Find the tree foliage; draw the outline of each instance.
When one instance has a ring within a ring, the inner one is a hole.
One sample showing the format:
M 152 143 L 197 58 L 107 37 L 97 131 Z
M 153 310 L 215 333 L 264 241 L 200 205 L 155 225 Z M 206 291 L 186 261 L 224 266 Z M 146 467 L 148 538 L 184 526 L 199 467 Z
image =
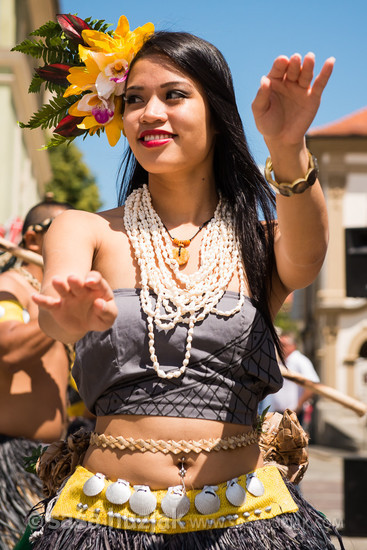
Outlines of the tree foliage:
M 274 324 L 284 332 L 292 332 L 298 335 L 299 329 L 299 322 L 292 318 L 291 313 L 291 308 L 288 304 L 284 304 L 276 316 Z
M 102 204 L 94 177 L 91 173 L 87 165 L 82 161 L 82 154 L 78 148 L 73 144 L 62 144 L 57 147 L 49 149 L 49 153 L 53 172 L 53 178 L 46 186 L 45 192 L 52 192 L 55 200 L 69 203 L 78 209 L 94 212 L 101 208 Z

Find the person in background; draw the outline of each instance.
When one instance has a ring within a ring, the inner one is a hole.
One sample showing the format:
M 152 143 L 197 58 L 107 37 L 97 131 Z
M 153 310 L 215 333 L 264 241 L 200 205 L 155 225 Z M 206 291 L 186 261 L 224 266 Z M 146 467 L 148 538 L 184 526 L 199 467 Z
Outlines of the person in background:
M 283 413 L 287 408 L 296 412 L 299 420 L 304 428 L 308 428 L 310 420 L 309 416 L 312 405 L 314 392 L 309 388 L 305 388 L 298 384 L 288 379 L 284 379 L 283 386 L 279 391 L 267 397 L 262 408 L 263 409 L 269 406 L 269 412 L 278 412 Z M 284 331 L 280 333 L 280 340 L 284 356 L 284 363 L 287 369 L 303 376 L 313 382 L 320 382 L 319 377 L 311 361 L 302 353 L 297 348 L 297 340 L 294 333 Z M 305 414 L 307 410 L 307 421 Z
M 42 266 L 24 262 L 20 264 L 12 259 L 4 266 L 0 275 L 0 477 L 0 549 L 12 548 L 24 529 L 26 515 L 30 507 L 42 498 L 42 485 L 38 477 L 24 470 L 24 458 L 32 455 L 41 443 L 53 442 L 65 434 L 67 419 L 66 409 L 69 372 L 69 359 L 66 347 L 48 336 L 40 328 L 38 322 L 38 309 L 31 296 L 39 290 L 43 275 Z M 30 209 L 24 220 L 21 246 L 41 255 L 44 236 L 54 218 L 62 212 L 73 207 L 68 204 L 47 199 Z

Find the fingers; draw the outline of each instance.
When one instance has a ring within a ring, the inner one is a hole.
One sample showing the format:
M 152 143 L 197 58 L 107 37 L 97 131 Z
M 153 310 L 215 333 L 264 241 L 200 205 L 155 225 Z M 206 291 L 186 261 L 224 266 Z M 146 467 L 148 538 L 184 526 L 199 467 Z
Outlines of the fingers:
M 319 74 L 315 79 L 312 90 L 316 95 L 321 96 L 323 91 L 327 84 L 332 73 L 335 62 L 335 58 L 330 56 L 325 62 Z
M 92 271 L 88 276 L 85 282 L 86 287 L 92 290 L 99 290 L 102 294 L 105 299 L 109 299 L 113 298 L 113 293 L 111 288 L 107 281 L 103 278 L 99 272 Z
M 260 83 L 260 87 L 254 100 L 252 104 L 252 109 L 255 116 L 266 111 L 270 105 L 271 87 L 271 80 L 267 76 L 263 76 Z
M 118 312 L 117 307 L 114 300 L 107 301 L 100 298 L 97 298 L 93 303 L 93 307 L 89 315 L 89 319 L 94 318 L 93 325 L 93 330 L 98 330 L 103 331 L 110 327 L 114 322 L 117 316 Z
M 52 285 L 53 287 L 57 292 L 61 298 L 65 298 L 69 295 L 70 289 L 67 280 L 64 280 L 58 277 L 54 277 L 52 280 Z
M 50 310 L 54 309 L 60 305 L 60 299 L 40 294 L 36 294 L 32 295 L 32 300 L 41 308 L 48 310 Z
M 299 85 L 303 88 L 308 89 L 311 84 L 313 77 L 314 73 L 315 59 L 315 55 L 310 51 L 304 58 L 302 69 L 298 77 L 298 81 Z
M 289 61 L 289 63 L 287 68 L 286 75 L 285 75 L 288 81 L 293 82 L 297 82 L 300 76 L 301 72 L 302 64 L 302 60 L 301 55 L 297 53 L 297 54 L 292 55 Z
M 117 315 L 117 308 L 114 300 L 106 301 L 100 298 L 99 298 L 94 301 L 94 306 L 96 313 L 98 317 L 103 323 L 112 324 L 115 319 Z
M 283 55 L 276 58 L 268 75 L 270 79 L 286 80 L 290 82 L 298 82 L 301 86 L 307 87 L 311 81 L 313 76 L 314 54 L 309 53 L 305 56 L 303 66 L 302 63 L 302 58 L 299 53 L 295 53 L 289 58 Z
M 96 271 L 91 271 L 88 275 L 85 281 L 87 287 L 94 288 L 100 287 L 99 286 L 103 280 L 103 279 L 100 273 Z
M 87 295 L 92 291 L 100 293 L 103 298 L 111 298 L 113 294 L 111 289 L 107 282 L 102 277 L 100 273 L 92 270 L 84 279 L 76 275 L 72 274 L 63 279 L 59 277 L 54 277 L 52 280 L 52 284 L 55 290 L 57 291 L 61 298 L 66 298 L 71 296 L 76 297 L 82 297 L 83 295 Z
M 287 56 L 283 55 L 276 58 L 270 71 L 267 76 L 270 79 L 278 79 L 282 80 L 283 79 L 286 72 L 289 64 L 289 60 Z
M 276 58 L 268 75 L 268 79 L 281 81 L 287 83 L 297 83 L 301 88 L 308 89 L 311 85 L 314 75 L 315 61 L 315 57 L 314 53 L 310 52 L 305 55 L 302 64 L 302 58 L 300 54 L 296 53 L 289 58 L 285 56 L 280 56 Z M 315 94 L 321 95 L 331 75 L 336 58 L 330 57 L 325 62 L 320 73 L 315 80 L 312 89 Z

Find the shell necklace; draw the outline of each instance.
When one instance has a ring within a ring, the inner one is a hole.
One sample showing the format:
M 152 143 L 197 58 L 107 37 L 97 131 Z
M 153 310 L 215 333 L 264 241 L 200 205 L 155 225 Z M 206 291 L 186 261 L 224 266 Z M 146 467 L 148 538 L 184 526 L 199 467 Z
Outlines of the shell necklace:
M 41 288 L 41 282 L 36 278 L 26 269 L 22 266 L 19 266 L 11 268 L 11 270 L 17 272 L 22 275 L 33 288 L 38 292 L 40 292 Z
M 226 318 L 240 311 L 245 299 L 246 285 L 239 244 L 235 234 L 231 212 L 226 202 L 220 198 L 213 217 L 205 226 L 200 251 L 200 267 L 194 274 L 186 275 L 180 271 L 178 261 L 173 257 L 171 239 L 161 220 L 152 205 L 148 187 L 145 183 L 141 188 L 134 190 L 125 201 L 124 224 L 140 268 L 141 282 L 140 302 L 142 308 L 147 317 L 150 359 L 158 376 L 162 378 L 177 378 L 184 373 L 189 362 L 195 323 L 202 321 L 210 312 Z M 154 345 L 154 326 L 167 331 L 172 329 L 179 323 L 188 325 L 185 354 L 181 367 L 167 372 L 160 368 Z M 236 307 L 227 311 L 218 310 L 217 306 L 235 272 L 238 274 L 240 285 L 239 298 Z M 156 302 L 152 301 L 151 289 L 156 296 Z

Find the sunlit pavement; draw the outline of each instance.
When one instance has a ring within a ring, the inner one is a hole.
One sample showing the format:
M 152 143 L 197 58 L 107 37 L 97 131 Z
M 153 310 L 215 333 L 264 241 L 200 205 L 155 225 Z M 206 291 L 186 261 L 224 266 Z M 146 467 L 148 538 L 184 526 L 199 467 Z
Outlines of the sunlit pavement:
M 342 532 L 344 528 L 344 485 L 343 476 L 344 458 L 352 455 L 349 453 L 335 449 L 311 445 L 309 448 L 309 456 L 310 458 L 309 467 L 301 484 L 301 491 L 304 497 L 318 510 L 324 513 L 331 522 Z M 346 550 L 367 550 L 367 537 L 363 538 L 347 536 L 343 536 L 343 540 Z

